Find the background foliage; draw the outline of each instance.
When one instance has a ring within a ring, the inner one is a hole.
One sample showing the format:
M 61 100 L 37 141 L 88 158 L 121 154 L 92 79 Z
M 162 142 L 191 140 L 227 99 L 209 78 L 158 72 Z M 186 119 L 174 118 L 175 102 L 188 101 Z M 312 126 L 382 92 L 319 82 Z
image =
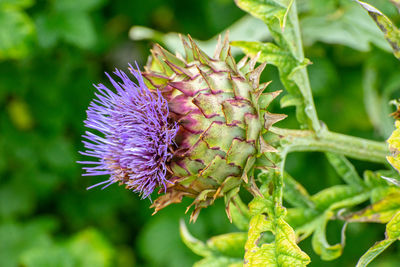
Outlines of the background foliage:
M 189 33 L 196 39 L 207 40 L 230 27 L 232 40 L 271 40 L 266 27 L 237 8 L 232 0 L 198 0 L 194 1 L 172 0 L 128 1 L 86 0 L 0 0 L 0 266 L 189 266 L 201 258 L 193 254 L 182 242 L 179 236 L 179 218 L 184 217 L 185 203 L 167 208 L 152 217 L 148 200 L 140 201 L 137 196 L 121 187 L 113 186 L 103 191 L 96 189 L 85 191 L 86 187 L 99 181 L 102 178 L 82 178 L 80 166 L 74 162 L 83 158 L 76 151 L 83 149 L 80 142 L 86 109 L 95 91 L 91 84 L 104 81 L 104 71 L 111 72 L 114 67 L 126 68 L 128 62 L 144 63 L 152 43 L 149 39 L 158 41 L 170 48 L 175 45 L 176 36 L 161 33 L 174 32 Z M 386 140 L 393 129 L 393 123 L 387 115 L 391 110 L 387 104 L 389 99 L 400 97 L 400 67 L 376 25 L 356 3 L 342 0 L 301 0 L 298 6 L 306 55 L 313 64 L 308 68 L 315 102 L 319 116 L 333 131 L 378 140 Z M 325 188 L 343 183 L 329 161 L 336 160 L 321 153 L 293 153 L 287 159 L 286 168 L 312 195 Z M 384 239 L 385 226 L 380 224 L 363 224 L 355 222 L 348 225 L 346 245 L 341 258 L 325 263 L 313 251 L 311 238 L 302 241 L 299 246 L 313 259 L 309 266 L 352 266 L 375 241 Z M 222 202 L 220 202 L 202 212 L 197 222 L 188 226 L 198 239 L 205 240 L 215 235 L 238 230 L 227 221 Z M 369 266 L 395 266 L 400 261 L 398 241 Z M 399 25 L 400 19 L 397 10 L 389 1 L 369 1 Z M 343 223 L 339 221 L 330 221 L 326 227 L 328 244 L 340 243 L 339 233 Z M 273 110 L 290 115 L 279 125 L 288 128 L 296 126 L 295 108 L 291 107 L 280 110 L 278 100 Z M 263 80 L 272 80 L 271 89 L 282 89 L 277 69 L 271 65 L 264 71 Z M 379 170 L 382 165 L 351 160 L 360 176 L 366 169 Z M 206 50 L 213 46 L 213 40 L 201 43 Z M 250 196 L 243 192 L 243 200 L 249 200 Z

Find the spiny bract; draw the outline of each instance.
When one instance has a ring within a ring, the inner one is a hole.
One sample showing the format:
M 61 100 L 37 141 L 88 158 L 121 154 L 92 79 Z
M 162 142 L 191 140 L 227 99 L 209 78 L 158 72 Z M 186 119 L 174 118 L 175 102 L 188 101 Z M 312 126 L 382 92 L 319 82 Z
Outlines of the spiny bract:
M 200 50 L 189 36 L 189 43 L 182 38 L 185 53 L 185 57 L 178 54 L 174 55 L 157 45 L 153 47 L 151 55 L 143 73 L 149 87 L 160 91 L 168 103 L 171 120 L 178 123 L 179 129 L 175 139 L 176 148 L 168 165 L 171 177 L 165 194 L 156 199 L 152 206 L 157 211 L 172 203 L 180 202 L 185 195 L 196 199 L 189 207 L 195 206 L 190 220 L 196 220 L 201 208 L 209 206 L 219 197 L 225 196 L 226 210 L 229 217 L 229 205 L 233 201 L 232 197 L 236 195 L 243 181 L 252 192 L 257 191 L 254 181 L 253 170 L 259 165 L 264 167 L 267 161 L 265 152 L 275 152 L 276 150 L 265 142 L 261 134 L 276 122 L 284 119 L 286 115 L 269 113 L 266 109 L 269 104 L 280 92 L 263 93 L 269 83 L 259 84 L 260 75 L 266 64 L 262 64 L 256 68 L 257 57 L 249 60 L 246 56 L 236 64 L 231 54 L 227 35 L 222 43 L 220 38 L 214 56 L 210 57 Z

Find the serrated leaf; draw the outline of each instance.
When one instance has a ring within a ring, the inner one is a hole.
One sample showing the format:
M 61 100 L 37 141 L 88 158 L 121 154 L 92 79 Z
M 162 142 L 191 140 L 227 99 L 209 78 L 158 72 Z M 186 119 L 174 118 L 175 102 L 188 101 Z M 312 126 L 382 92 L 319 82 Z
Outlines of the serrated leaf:
M 371 5 L 367 3 L 360 1 L 356 0 L 369 14 L 375 22 L 379 28 L 384 34 L 385 38 L 389 43 L 393 50 L 393 52 L 396 58 L 400 59 L 400 31 L 393 23 L 393 22 L 380 11 Z
M 260 19 L 266 23 L 272 35 L 277 42 L 280 47 L 289 49 L 293 55 L 297 54 L 299 47 L 296 46 L 295 38 L 297 37 L 297 32 L 293 28 L 293 27 L 290 15 L 288 15 L 288 8 L 296 8 L 291 6 L 292 1 L 288 0 L 270 0 L 266 1 L 260 0 L 234 0 L 238 7 L 249 13 L 255 17 Z
M 363 182 L 361 178 L 356 171 L 354 167 L 349 160 L 345 159 L 347 158 L 342 155 L 338 155 L 333 153 L 326 152 L 325 154 L 329 161 L 336 171 L 342 178 L 347 184 L 357 187 L 357 188 L 362 189 L 364 186 Z
M 232 46 L 240 47 L 244 53 L 254 58 L 260 51 L 260 55 L 258 59 L 260 63 L 266 62 L 270 64 L 274 65 L 278 68 L 280 76 L 281 81 L 294 100 L 289 104 L 296 104 L 297 108 L 297 119 L 301 122 L 305 122 L 306 118 L 304 102 L 304 99 L 298 86 L 291 78 L 299 78 L 295 74 L 293 77 L 293 71 L 302 64 L 290 53 L 274 44 L 270 43 L 251 42 L 241 41 L 236 41 L 231 43 Z
M 383 240 L 378 242 L 371 247 L 359 260 L 356 266 L 357 267 L 363 267 L 367 266 L 370 262 L 387 248 L 395 241 L 400 238 L 400 212 L 397 212 L 386 226 L 386 238 Z
M 254 214 L 250 222 L 248 237 L 245 247 L 245 257 L 244 266 L 306 266 L 310 261 L 309 257 L 297 246 L 295 234 L 293 230 L 283 219 L 283 214 L 276 216 L 276 212 L 273 212 L 272 201 L 262 198 L 255 198 L 250 204 L 251 214 Z M 272 232 L 274 235 L 274 241 L 269 243 L 259 244 L 260 238 L 264 232 Z M 264 214 L 267 213 L 268 217 Z
M 297 105 L 296 114 L 297 119 L 302 125 L 320 131 L 320 124 L 317 117 L 311 93 L 311 89 L 309 84 L 308 75 L 304 67 L 307 63 L 303 65 L 300 71 L 295 70 L 305 62 L 298 23 L 296 3 L 292 5 L 293 1 L 289 0 L 274 0 L 266 1 L 258 0 L 254 1 L 250 0 L 235 0 L 236 4 L 245 11 L 258 18 L 262 19 L 266 24 L 271 34 L 281 51 L 285 53 L 289 53 L 290 57 L 285 58 L 289 62 L 290 70 L 285 67 L 285 63 L 281 62 L 279 67 L 280 77 L 283 84 L 288 91 L 297 98 L 300 96 L 301 102 Z M 262 56 L 266 57 L 269 51 L 268 50 L 263 53 L 262 51 Z M 260 58 L 259 62 L 269 62 Z M 292 64 L 292 59 L 299 62 Z M 258 49 L 255 54 L 261 49 Z
M 291 53 L 283 49 L 272 43 L 249 42 L 247 41 L 233 41 L 230 45 L 241 48 L 245 54 L 255 57 L 257 53 L 261 52 L 259 62 L 265 62 L 273 65 L 277 67 L 287 76 L 291 73 L 294 68 L 300 64 L 292 55 Z

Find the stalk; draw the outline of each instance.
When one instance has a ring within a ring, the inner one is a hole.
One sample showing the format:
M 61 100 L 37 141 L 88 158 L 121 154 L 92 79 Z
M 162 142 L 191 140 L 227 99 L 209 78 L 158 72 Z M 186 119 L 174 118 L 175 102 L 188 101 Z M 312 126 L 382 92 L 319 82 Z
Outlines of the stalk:
M 330 152 L 344 155 L 351 158 L 373 162 L 382 163 L 387 163 L 386 158 L 389 154 L 389 150 L 387 144 L 383 142 L 379 142 L 365 139 L 328 131 L 329 130 L 322 130 L 319 136 L 313 131 L 307 130 L 298 130 L 284 129 L 273 127 L 271 127 L 270 131 L 281 136 L 282 151 L 283 155 L 291 152 L 300 151 L 311 151 Z
M 318 135 L 321 129 L 321 125 L 318 118 L 313 98 L 309 79 L 307 70 L 305 67 L 298 70 L 297 69 L 299 82 L 297 83 L 302 94 L 304 99 L 305 108 L 305 112 L 309 119 L 309 128 L 313 129 Z M 295 47 L 294 56 L 301 62 L 305 61 L 300 29 L 296 1 L 294 0 L 293 4 L 289 7 L 290 9 L 288 15 L 291 21 L 294 31 L 294 35 Z

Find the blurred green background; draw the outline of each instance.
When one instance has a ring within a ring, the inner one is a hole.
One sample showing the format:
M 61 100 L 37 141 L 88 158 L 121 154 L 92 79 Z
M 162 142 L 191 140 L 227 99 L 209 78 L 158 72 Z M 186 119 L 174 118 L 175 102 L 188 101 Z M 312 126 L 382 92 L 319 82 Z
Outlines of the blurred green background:
M 126 69 L 128 63 L 144 64 L 153 41 L 140 39 L 155 39 L 170 47 L 176 45 L 176 36 L 159 34 L 170 32 L 190 33 L 195 39 L 208 40 L 237 22 L 230 32 L 233 40 L 269 40 L 267 29 L 260 23 L 248 17 L 229 0 L 149 0 L 145 1 L 69 0 L 0 0 L 0 267 L 25 266 L 190 266 L 200 258 L 187 249 L 179 238 L 178 218 L 188 219 L 184 212 L 188 202 L 170 207 L 151 217 L 150 200 L 142 200 L 135 194 L 115 185 L 103 190 L 96 188 L 88 191 L 84 188 L 105 179 L 101 177 L 81 177 L 81 167 L 75 162 L 83 158 L 76 152 L 83 149 L 81 139 L 86 108 L 94 94 L 93 83 L 106 82 L 104 71 L 111 72 L 115 67 Z M 306 56 L 314 63 L 308 68 L 319 117 L 334 131 L 379 140 L 387 139 L 392 129 L 392 121 L 387 115 L 391 110 L 387 104 L 390 98 L 400 97 L 400 64 L 392 55 L 380 32 L 363 10 L 350 1 L 334 0 L 300 0 L 299 6 Z M 295 153 L 288 157 L 287 170 L 313 194 L 341 181 L 322 154 L 318 153 Z M 312 250 L 309 239 L 299 244 L 312 258 L 311 266 L 353 266 L 359 257 L 377 240 L 383 239 L 384 226 L 371 224 L 351 224 L 347 231 L 347 242 L 343 256 L 334 262 L 323 263 Z M 188 225 L 191 232 L 200 239 L 205 240 L 211 236 L 237 230 L 226 219 L 222 201 L 217 201 L 216 205 L 203 211 L 195 224 Z M 373 266 L 399 266 L 399 244 L 395 244 L 378 259 Z M 390 1 L 371 1 L 396 22 L 400 22 L 397 10 Z M 270 90 L 282 88 L 275 68 L 268 66 L 263 75 L 263 80 L 273 80 Z M 293 108 L 280 110 L 278 100 L 272 109 L 291 115 L 280 126 L 297 127 Z M 340 241 L 340 223 L 333 222 L 328 226 L 328 240 L 332 243 Z M 359 172 L 368 169 L 378 170 L 382 166 L 353 160 Z M 202 43 L 206 50 L 214 44 L 212 40 Z M 149 33 L 146 28 L 130 28 L 139 25 L 158 31 Z

